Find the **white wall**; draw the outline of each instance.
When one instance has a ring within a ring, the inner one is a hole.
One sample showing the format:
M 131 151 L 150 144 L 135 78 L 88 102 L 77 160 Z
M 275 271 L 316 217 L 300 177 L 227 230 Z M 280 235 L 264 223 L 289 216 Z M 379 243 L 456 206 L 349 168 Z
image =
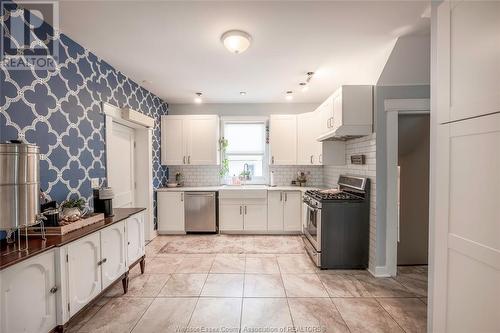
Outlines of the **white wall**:
M 400 37 L 397 41 L 377 82 L 377 86 L 390 86 L 413 85 L 430 85 L 430 35 L 418 35 L 412 36 Z
M 244 103 L 238 104 L 234 103 L 220 104 L 215 103 L 197 104 L 169 104 L 169 115 L 192 114 L 217 114 L 221 116 L 267 116 L 271 114 L 296 114 L 314 111 L 319 106 L 320 102 L 316 104 L 302 103 Z

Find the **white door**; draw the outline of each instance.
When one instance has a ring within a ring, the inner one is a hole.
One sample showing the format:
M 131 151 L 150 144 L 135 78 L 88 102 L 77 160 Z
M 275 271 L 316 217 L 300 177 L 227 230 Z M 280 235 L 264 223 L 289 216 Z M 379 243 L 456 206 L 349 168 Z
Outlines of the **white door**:
M 482 115 L 500 111 L 500 1 L 445 1 L 439 6 L 437 14 L 437 63 L 436 67 L 438 92 L 437 96 L 438 106 L 438 119 L 440 123 Z
M 319 113 L 313 112 L 310 112 L 297 115 L 297 164 L 302 165 L 320 165 L 320 160 L 321 150 L 322 144 L 315 139 L 320 135 L 319 128 Z
M 219 214 L 219 229 L 222 231 L 243 231 L 243 218 L 244 208 L 242 204 L 221 204 Z
M 17 264 L 0 272 L 0 332 L 26 332 L 30 333 L 47 332 L 51 331 L 56 325 L 56 295 L 55 268 L 55 258 L 54 251 L 49 251 Z
M 219 150 L 218 140 L 219 134 L 219 118 L 215 115 L 198 115 L 194 116 L 188 116 L 187 123 L 188 121 L 187 139 L 187 158 L 186 163 L 192 165 L 215 165 L 219 164 L 218 152 Z
M 127 243 L 127 265 L 131 265 L 141 257 L 145 254 L 144 228 L 144 214 L 140 213 L 128 218 L 126 221 Z
M 500 113 L 438 126 L 437 159 L 435 209 L 436 234 L 434 268 L 434 332 L 500 332 L 500 193 L 498 189 L 500 185 Z
M 100 236 L 98 232 L 90 235 L 71 243 L 67 247 L 68 263 L 68 276 L 70 315 L 72 316 L 99 294 L 101 290 L 101 273 Z
M 270 148 L 271 164 L 276 165 L 297 165 L 297 119 L 296 115 L 270 115 Z
M 112 187 L 114 192 L 113 206 L 116 208 L 123 207 L 130 207 L 134 206 L 135 181 L 134 176 L 134 162 L 135 164 L 134 151 L 135 133 L 134 129 L 125 126 L 115 122 L 112 122 L 112 132 L 110 139 L 109 146 L 107 150 L 108 155 L 108 185 Z
M 125 243 L 126 239 L 125 232 L 125 222 L 119 222 L 100 231 L 101 244 L 102 278 L 102 289 L 104 289 L 119 278 L 121 275 L 127 271 L 126 260 L 126 250 Z
M 185 126 L 186 116 L 161 116 L 161 157 L 162 165 L 182 165 L 187 163 L 186 158 Z
M 268 191 L 268 207 L 267 212 L 268 216 L 267 221 L 268 219 L 268 231 L 283 231 L 283 192 L 279 191 Z
M 244 214 L 244 231 L 264 231 L 268 230 L 267 221 L 267 204 L 244 204 L 243 210 Z
M 158 230 L 159 234 L 178 233 L 184 233 L 185 231 L 184 192 L 157 192 L 157 208 Z
M 284 230 L 287 231 L 301 231 L 301 212 L 302 202 L 301 198 L 302 196 L 301 192 L 297 191 L 285 191 L 284 194 L 284 207 L 283 212 Z

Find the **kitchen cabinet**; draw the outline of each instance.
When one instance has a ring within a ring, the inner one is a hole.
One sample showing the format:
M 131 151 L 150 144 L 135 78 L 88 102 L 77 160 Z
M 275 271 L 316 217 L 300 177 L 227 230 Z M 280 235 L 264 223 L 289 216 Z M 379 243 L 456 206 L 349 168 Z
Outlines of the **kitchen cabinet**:
M 270 115 L 270 165 L 297 165 L 297 115 Z
M 105 289 L 119 278 L 127 271 L 127 256 L 125 243 L 126 241 L 125 222 L 121 222 L 110 226 L 100 231 L 102 271 L 102 289 Z
M 500 23 L 499 17 L 500 9 L 500 1 L 445 1 L 437 9 L 436 50 L 437 63 L 435 67 L 436 73 L 436 89 L 438 122 L 443 123 L 492 113 L 500 111 L 500 43 L 499 39 Z
M 158 230 L 158 234 L 174 234 L 185 233 L 184 198 L 184 192 L 169 192 L 157 191 L 157 208 Z
M 101 278 L 101 269 L 100 232 L 97 232 L 71 243 L 67 247 L 67 273 L 69 315 L 73 316 L 100 293 L 102 289 Z
M 237 231 L 263 232 L 267 231 L 267 204 L 266 199 L 250 199 L 246 200 L 228 199 L 220 200 L 219 224 L 219 228 L 221 232 L 228 231 L 232 232 Z
M 268 198 L 268 230 L 276 232 L 280 231 L 291 232 L 300 232 L 302 229 L 301 221 L 302 221 L 301 217 L 302 195 L 300 191 L 269 191 Z
M 373 107 L 373 86 L 369 85 L 349 85 L 342 86 L 333 93 L 319 108 L 323 125 L 320 127 L 324 129 L 324 125 L 325 119 L 327 129 L 317 139 L 321 141 L 332 139 L 348 139 L 368 135 L 372 133 Z
M 21 262 L 0 272 L 0 332 L 26 332 L 30 333 L 47 332 L 51 331 L 56 325 L 56 294 L 58 290 L 55 277 L 55 251 L 51 250 Z
M 145 217 L 143 213 L 129 217 L 126 221 L 127 239 L 127 265 L 131 265 L 141 258 L 145 253 L 144 221 Z
M 217 165 L 220 163 L 219 154 L 219 117 L 216 115 L 167 115 L 161 117 L 161 159 L 163 165 Z
M 297 165 L 322 165 L 322 143 L 317 141 L 316 138 L 321 134 L 319 130 L 321 122 L 321 116 L 320 112 L 310 112 L 297 115 Z

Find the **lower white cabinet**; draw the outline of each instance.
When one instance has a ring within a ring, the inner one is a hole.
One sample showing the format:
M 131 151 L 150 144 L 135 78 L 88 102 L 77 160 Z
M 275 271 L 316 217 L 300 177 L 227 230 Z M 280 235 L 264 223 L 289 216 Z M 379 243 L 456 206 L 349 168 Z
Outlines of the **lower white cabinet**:
M 300 232 L 302 229 L 301 221 L 302 215 L 301 203 L 302 195 L 300 191 L 269 191 L 268 196 L 268 230 L 277 232 L 281 231 L 294 232 Z
M 222 200 L 221 199 L 219 215 L 219 227 L 220 231 L 244 231 L 261 232 L 267 230 L 267 205 L 265 199 L 245 200 L 240 201 L 232 199 Z
M 127 253 L 125 245 L 126 239 L 125 222 L 120 222 L 104 229 L 100 232 L 101 242 L 102 280 L 102 289 L 106 288 L 114 282 L 123 274 L 127 271 Z M 130 233 L 128 233 L 128 237 L 130 238 Z M 143 235 L 143 228 L 141 233 Z
M 69 295 L 68 305 L 69 315 L 72 316 L 75 314 L 100 293 L 102 289 L 101 278 L 101 257 L 100 234 L 101 233 L 97 232 L 71 243 L 67 247 L 67 271 L 68 297 Z
M 158 230 L 158 234 L 174 234 L 185 233 L 184 199 L 184 192 L 163 192 L 159 191 L 157 194 L 157 208 Z
M 131 265 L 135 262 L 145 254 L 144 220 L 145 216 L 141 213 L 128 218 L 126 221 L 127 247 L 127 265 Z
M 51 250 L 34 257 L 21 262 L 0 272 L 0 332 L 25 332 L 29 333 L 48 332 L 56 326 L 56 298 L 57 288 L 55 278 L 55 251 Z

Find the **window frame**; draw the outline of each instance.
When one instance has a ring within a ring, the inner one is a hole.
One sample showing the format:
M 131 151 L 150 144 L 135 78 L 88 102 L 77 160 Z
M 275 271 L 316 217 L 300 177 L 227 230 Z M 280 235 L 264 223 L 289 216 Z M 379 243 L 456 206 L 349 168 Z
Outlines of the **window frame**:
M 268 132 L 267 130 L 269 121 L 268 117 L 237 116 L 232 116 L 228 117 L 221 117 L 220 130 L 220 137 L 224 139 L 224 132 L 226 124 L 262 124 L 264 127 L 264 136 L 263 140 L 264 144 L 264 149 L 262 170 L 263 176 L 261 177 L 256 177 L 249 181 L 246 181 L 246 184 L 264 185 L 268 185 L 269 173 L 269 165 L 268 161 L 269 155 Z M 230 154 L 231 155 L 246 155 L 251 156 L 260 155 L 260 153 L 250 152 L 239 152 Z M 222 151 L 220 155 L 221 163 L 225 157 Z M 221 177 L 220 181 L 223 183 L 225 178 Z M 232 177 L 232 175 L 227 175 L 225 179 Z

